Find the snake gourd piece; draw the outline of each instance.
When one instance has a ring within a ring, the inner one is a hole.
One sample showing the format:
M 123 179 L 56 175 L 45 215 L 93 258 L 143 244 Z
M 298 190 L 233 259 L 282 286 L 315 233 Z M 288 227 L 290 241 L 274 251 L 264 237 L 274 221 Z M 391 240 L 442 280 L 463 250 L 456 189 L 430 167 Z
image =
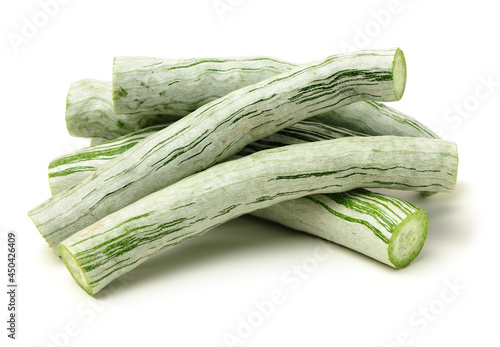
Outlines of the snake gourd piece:
M 403 137 L 380 136 L 376 137 L 349 137 L 288 146 L 263 151 L 235 160 L 219 164 L 184 179 L 133 203 L 70 236 L 59 244 L 62 259 L 78 284 L 89 294 L 95 294 L 112 281 L 160 252 L 199 235 L 235 217 L 285 201 L 313 194 L 338 193 L 358 188 L 388 188 L 409 190 L 450 191 L 455 188 L 458 163 L 456 144 L 444 140 Z
M 319 194 L 286 201 L 251 213 L 253 215 L 301 231 L 315 235 L 357 251 L 393 267 L 404 267 L 411 263 L 419 253 L 424 244 L 428 228 L 428 220 L 426 212 L 401 199 L 361 189 L 348 192 L 333 194 Z M 113 158 L 127 151 L 143 138 L 163 128 L 163 125 L 144 129 L 96 147 L 82 149 L 56 159 L 51 162 L 49 176 L 49 183 L 54 194 L 73 186 Z M 246 146 L 239 154 L 246 155 L 259 151 L 287 145 L 339 138 L 349 136 L 363 136 L 363 134 L 310 121 L 303 121 Z
M 399 49 L 388 49 L 356 52 L 332 56 L 320 61 L 306 64 L 253 85 L 239 89 L 205 105 L 166 128 L 146 138 L 126 153 L 112 160 L 74 187 L 52 197 L 32 210 L 28 214 L 52 249 L 57 253 L 57 245 L 67 237 L 138 200 L 186 177 L 228 159 L 249 144 L 307 118 L 316 116 L 354 102 L 369 99 L 379 101 L 395 101 L 402 97 L 406 80 L 406 66 L 403 54 Z
M 263 57 L 253 57 L 236 59 L 204 58 L 181 60 L 174 60 L 146 57 L 115 57 L 113 69 L 113 103 L 116 113 L 129 115 L 128 119 L 132 119 L 136 116 L 164 113 L 179 116 L 184 116 L 216 98 L 249 84 L 256 83 L 265 78 L 291 70 L 297 65 L 275 59 Z M 320 119 L 328 124 L 351 129 L 372 135 L 388 135 L 439 138 L 432 131 L 412 118 L 398 111 L 377 102 L 367 101 L 352 104 L 325 114 Z
M 98 81 L 89 79 L 75 82 L 71 85 L 68 94 L 66 120 L 70 135 L 90 138 L 101 137 L 113 139 L 142 128 L 173 121 L 185 115 L 188 110 L 192 111 L 215 98 L 264 79 L 291 70 L 296 65 L 272 58 L 260 57 L 236 58 L 202 58 L 182 60 L 174 60 L 140 57 L 116 57 L 113 69 L 113 82 L 115 86 L 115 98 L 114 105 L 121 114 L 113 111 L 112 89 L 111 82 Z M 338 112 L 327 112 L 322 119 L 328 124 L 349 128 L 373 135 L 393 135 L 438 138 L 429 129 L 412 118 L 378 102 L 359 102 L 350 107 L 340 108 Z M 155 112 L 167 112 L 171 112 L 169 116 L 158 116 Z M 177 110 L 179 105 L 183 105 L 181 111 Z

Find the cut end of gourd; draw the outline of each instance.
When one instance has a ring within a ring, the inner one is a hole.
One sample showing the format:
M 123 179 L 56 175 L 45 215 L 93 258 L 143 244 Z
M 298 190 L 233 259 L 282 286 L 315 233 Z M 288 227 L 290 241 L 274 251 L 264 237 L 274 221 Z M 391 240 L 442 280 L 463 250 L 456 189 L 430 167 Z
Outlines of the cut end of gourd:
M 397 101 L 401 99 L 403 95 L 405 90 L 407 74 L 406 67 L 406 63 L 404 55 L 402 51 L 398 48 L 395 54 L 393 64 L 393 84 L 395 100 Z
M 59 252 L 64 263 L 71 275 L 80 287 L 84 290 L 90 295 L 94 295 L 93 289 L 89 282 L 87 277 L 73 255 L 63 244 L 59 244 Z
M 419 210 L 411 214 L 400 223 L 395 229 L 389 243 L 388 254 L 390 262 L 397 268 L 403 268 L 407 266 L 417 257 L 421 250 L 427 237 L 428 227 L 428 217 L 426 212 L 422 210 Z
M 29 219 L 30 218 L 37 229 L 48 245 L 54 252 L 57 256 L 61 256 L 60 255 L 56 245 L 54 248 L 54 245 L 46 236 L 39 227 L 34 216 L 34 212 L 35 212 L 37 208 L 33 209 L 28 212 Z

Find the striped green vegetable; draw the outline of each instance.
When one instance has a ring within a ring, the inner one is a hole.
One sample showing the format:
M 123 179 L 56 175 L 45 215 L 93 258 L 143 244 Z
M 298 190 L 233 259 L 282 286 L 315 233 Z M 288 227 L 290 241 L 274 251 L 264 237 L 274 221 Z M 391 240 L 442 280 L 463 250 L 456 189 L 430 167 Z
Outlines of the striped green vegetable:
M 296 65 L 283 61 L 266 57 L 248 57 L 227 59 L 213 58 L 199 58 L 179 60 L 172 60 L 144 57 L 115 57 L 113 68 L 113 100 L 115 112 L 119 114 L 126 114 L 130 116 L 156 114 L 169 114 L 175 116 L 185 116 L 202 106 L 233 91 L 261 81 L 292 69 Z
M 400 199 L 359 189 L 345 193 L 329 194 L 320 194 L 287 201 L 250 213 L 255 216 L 279 223 L 300 231 L 304 231 L 355 250 L 394 267 L 406 267 L 418 255 L 424 243 L 428 227 L 427 214 L 413 205 Z M 157 131 L 159 127 L 151 127 L 112 141 L 94 148 L 86 148 L 52 161 L 49 181 L 53 195 L 74 185 L 113 158 L 126 151 L 137 143 L 137 140 Z M 287 145 L 352 136 L 363 136 L 364 134 L 351 132 L 344 129 L 308 121 L 303 121 L 246 146 L 239 154 L 247 155 L 258 151 Z M 71 172 L 72 168 L 83 168 L 83 171 Z M 86 175 L 85 168 L 91 168 Z M 394 250 L 389 253 L 389 247 Z
M 258 82 L 265 78 L 291 70 L 297 65 L 270 58 L 256 57 L 235 59 L 205 58 L 182 60 L 174 60 L 140 57 L 116 57 L 113 69 L 113 93 L 115 112 L 134 115 L 153 114 L 161 112 L 179 116 L 183 116 L 195 110 L 208 102 L 246 85 Z M 409 116 L 382 104 L 372 101 L 351 104 L 320 116 L 321 120 L 330 125 L 339 126 L 372 135 L 388 135 L 438 138 L 438 136 L 425 126 Z
M 425 212 L 412 204 L 400 199 L 362 189 L 357 189 L 348 192 L 332 194 L 316 194 L 297 199 L 285 201 L 251 213 L 253 215 L 301 231 L 306 232 L 357 251 L 395 268 L 403 268 L 410 264 L 420 252 L 426 239 L 428 228 L 428 217 Z
M 144 198 L 108 216 L 62 241 L 59 246 L 62 258 L 72 275 L 81 287 L 91 295 L 98 292 L 114 279 L 136 267 L 149 258 L 167 249 L 199 235 L 235 217 L 288 200 L 313 194 L 342 192 L 362 187 L 441 191 L 453 191 L 456 181 L 458 159 L 455 144 L 444 140 L 403 137 L 380 136 L 376 137 L 350 137 L 289 146 L 263 151 L 232 161 L 220 164 L 184 179 Z
M 92 79 L 85 79 L 71 83 L 67 96 L 66 103 L 66 126 L 69 134 L 76 137 L 112 139 L 125 135 L 136 130 L 151 126 L 175 121 L 179 118 L 168 115 L 148 115 L 133 117 L 119 115 L 114 112 L 112 98 L 112 86 L 110 82 L 101 81 Z
M 406 68 L 403 53 L 398 49 L 355 52 L 333 56 L 320 61 L 304 65 L 285 73 L 233 92 L 204 106 L 161 131 L 148 137 L 126 153 L 114 159 L 79 184 L 51 198 L 28 213 L 30 217 L 50 246 L 57 252 L 57 245 L 65 238 L 132 203 L 181 179 L 229 158 L 247 145 L 298 122 L 363 99 L 386 101 L 398 100 L 403 95 L 406 79 Z
M 115 106 L 125 114 L 115 114 L 112 109 L 111 82 L 88 80 L 78 81 L 70 87 L 67 102 L 67 126 L 73 136 L 87 137 L 91 138 L 101 136 L 106 131 L 106 139 L 112 139 L 141 128 L 175 120 L 172 116 L 161 117 L 148 113 L 152 110 L 169 110 L 179 117 L 185 115 L 187 110 L 192 111 L 216 97 L 221 97 L 232 91 L 271 76 L 291 70 L 295 65 L 271 58 L 259 57 L 232 59 L 206 58 L 173 61 L 164 59 L 136 57 L 115 57 L 114 78 L 115 89 L 128 91 L 123 97 L 115 97 Z M 373 135 L 386 135 L 409 136 L 437 138 L 429 129 L 412 118 L 377 102 L 359 102 L 341 109 L 337 112 L 327 112 L 322 119 L 328 124 L 349 128 Z M 183 110 L 179 111 L 178 105 L 183 105 Z
M 209 101 L 252 83 L 256 83 L 265 78 L 291 70 L 297 65 L 270 58 L 257 57 L 234 59 L 204 58 L 174 61 L 165 59 L 138 57 L 116 57 L 113 69 L 113 78 L 114 106 L 117 113 L 136 115 L 153 114 L 161 112 L 179 116 L 183 116 L 197 109 Z M 414 119 L 385 105 L 372 101 L 366 101 L 346 106 L 325 114 L 321 119 L 327 124 L 344 127 L 372 135 L 388 135 L 439 138 L 432 131 Z

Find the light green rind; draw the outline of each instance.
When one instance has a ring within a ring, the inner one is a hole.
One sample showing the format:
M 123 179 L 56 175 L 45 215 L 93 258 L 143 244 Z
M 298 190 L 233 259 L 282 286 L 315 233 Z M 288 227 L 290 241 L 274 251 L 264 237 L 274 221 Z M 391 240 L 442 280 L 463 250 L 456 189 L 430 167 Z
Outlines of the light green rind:
M 70 257 L 75 260 L 67 266 L 81 286 L 91 295 L 98 292 L 114 279 L 129 271 L 156 254 L 199 235 L 235 217 L 288 200 L 314 194 L 343 192 L 362 187 L 439 191 L 451 191 L 455 187 L 458 159 L 455 144 L 444 140 L 402 137 L 381 136 L 377 137 L 350 137 L 289 146 L 263 151 L 232 161 L 220 164 L 186 178 L 113 213 L 62 241 L 59 249 L 65 254 L 63 259 L 67 264 Z
M 67 96 L 66 103 L 66 126 L 70 136 L 89 138 L 113 139 L 137 130 L 154 125 L 172 122 L 180 118 L 167 115 L 147 115 L 139 117 L 131 117 L 118 114 L 115 114 L 112 99 L 112 84 L 108 82 L 92 79 L 85 79 L 71 83 Z
M 300 121 L 364 99 L 383 101 L 393 101 L 401 92 L 394 89 L 397 80 L 404 79 L 406 71 L 393 70 L 394 59 L 404 59 L 400 49 L 389 49 L 358 52 L 332 56 L 320 61 L 304 65 L 285 73 L 233 92 L 202 107 L 163 130 L 145 139 L 125 154 L 114 159 L 77 185 L 51 198 L 28 213 L 32 220 L 51 247 L 57 252 L 57 245 L 67 237 L 132 203 L 181 179 L 212 166 L 229 158 L 250 143 L 265 137 Z

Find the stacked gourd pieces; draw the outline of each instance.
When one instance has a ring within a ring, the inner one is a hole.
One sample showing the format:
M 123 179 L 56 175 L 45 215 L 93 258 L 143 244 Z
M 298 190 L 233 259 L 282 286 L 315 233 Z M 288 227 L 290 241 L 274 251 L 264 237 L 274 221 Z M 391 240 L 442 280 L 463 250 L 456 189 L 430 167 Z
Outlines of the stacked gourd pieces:
M 61 257 L 77 283 L 92 296 L 113 280 L 157 254 L 205 232 L 229 220 L 248 213 L 333 241 L 397 268 L 406 267 L 419 253 L 427 236 L 428 218 L 424 211 L 401 199 L 369 191 L 364 188 L 385 188 L 420 191 L 427 195 L 437 192 L 452 192 L 456 183 L 458 160 L 456 144 L 441 139 L 418 121 L 381 103 L 399 100 L 405 90 L 406 62 L 400 49 L 362 51 L 338 55 L 300 66 L 270 58 L 168 60 L 142 57 L 115 57 L 112 83 L 93 80 L 73 82 L 68 93 L 66 119 L 68 131 L 73 136 L 92 138 L 92 146 L 53 160 L 49 168 L 49 181 L 53 196 L 28 213 L 50 247 Z

